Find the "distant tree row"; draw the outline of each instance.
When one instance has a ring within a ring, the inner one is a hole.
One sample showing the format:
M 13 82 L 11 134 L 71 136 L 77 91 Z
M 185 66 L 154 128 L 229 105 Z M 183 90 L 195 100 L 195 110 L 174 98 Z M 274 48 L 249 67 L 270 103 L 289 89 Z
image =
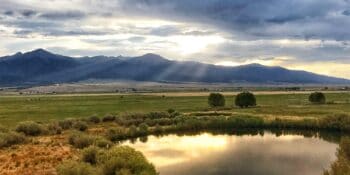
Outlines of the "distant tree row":
M 246 108 L 252 106 L 256 106 L 256 100 L 255 95 L 249 92 L 243 92 L 239 94 L 238 94 L 235 99 L 235 105 L 240 107 L 242 108 Z M 225 106 L 225 99 L 223 95 L 219 93 L 211 93 L 208 98 L 208 104 L 212 107 L 221 107 Z
M 254 106 L 256 106 L 256 99 L 254 94 L 250 92 L 242 92 L 237 95 L 234 102 L 236 106 L 240 107 L 241 108 L 246 108 Z M 218 93 L 210 93 L 209 97 L 208 98 L 208 102 L 209 106 L 214 107 L 221 107 L 225 106 L 225 98 L 222 94 Z M 324 104 L 326 103 L 326 99 L 325 95 L 321 92 L 315 92 L 309 95 L 309 101 L 314 104 Z

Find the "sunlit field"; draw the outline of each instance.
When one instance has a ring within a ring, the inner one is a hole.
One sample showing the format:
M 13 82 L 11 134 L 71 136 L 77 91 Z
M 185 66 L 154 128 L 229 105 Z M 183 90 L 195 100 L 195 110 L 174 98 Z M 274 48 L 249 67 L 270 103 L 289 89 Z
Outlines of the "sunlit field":
M 61 95 L 5 96 L 0 96 L 0 124 L 8 126 L 13 126 L 22 121 L 30 120 L 42 122 L 53 120 L 60 120 L 66 118 L 85 118 L 94 115 L 101 117 L 110 114 L 115 115 L 127 113 L 140 113 L 160 111 L 165 111 L 170 108 L 186 114 L 213 111 L 208 107 L 207 96 L 200 95 L 196 96 L 192 95 L 179 95 L 173 96 L 165 94 L 163 95 L 127 95 L 109 94 L 91 95 L 87 94 L 71 95 Z M 321 117 L 329 115 L 345 113 L 350 114 L 350 93 L 341 92 L 343 93 L 326 93 L 327 103 L 322 105 L 312 105 L 308 100 L 308 94 L 256 94 L 257 106 L 245 109 L 238 108 L 233 105 L 234 95 L 229 95 L 229 93 L 225 93 L 226 104 L 224 108 L 217 109 L 222 113 L 243 114 L 248 114 L 265 117 Z

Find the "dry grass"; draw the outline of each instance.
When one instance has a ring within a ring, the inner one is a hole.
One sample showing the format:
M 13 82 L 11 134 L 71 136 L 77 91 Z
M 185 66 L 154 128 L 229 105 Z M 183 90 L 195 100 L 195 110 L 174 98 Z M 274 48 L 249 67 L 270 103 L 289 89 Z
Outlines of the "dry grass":
M 55 166 L 64 160 L 69 159 L 77 159 L 78 155 L 77 151 L 68 146 L 67 142 L 64 135 L 58 136 L 42 137 L 34 138 L 30 144 L 15 146 L 5 149 L 0 150 L 0 174 L 3 175 L 55 175 L 56 173 Z

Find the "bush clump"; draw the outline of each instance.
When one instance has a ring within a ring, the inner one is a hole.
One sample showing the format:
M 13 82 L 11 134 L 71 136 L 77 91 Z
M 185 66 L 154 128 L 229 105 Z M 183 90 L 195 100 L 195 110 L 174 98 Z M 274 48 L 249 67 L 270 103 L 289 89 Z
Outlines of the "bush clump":
M 116 117 L 111 115 L 108 115 L 102 118 L 103 123 L 104 122 L 111 122 L 116 120 Z
M 319 124 L 321 128 L 324 128 L 334 130 L 346 131 L 350 131 L 350 116 L 346 114 L 338 114 L 336 115 L 328 116 L 320 119 Z
M 99 148 L 94 146 L 89 146 L 91 147 L 85 148 L 82 152 L 82 158 L 81 158 L 83 162 L 92 164 L 93 165 L 97 163 L 97 158 L 99 150 Z
M 254 95 L 255 94 L 253 94 L 249 92 L 243 92 L 239 94 L 238 94 L 235 99 L 235 105 L 240 107 L 242 108 L 246 108 L 252 106 L 256 106 L 256 99 Z
M 127 135 L 127 133 L 125 129 L 120 127 L 116 127 L 108 129 L 106 133 L 106 137 L 111 141 L 119 141 L 125 139 Z
M 97 124 L 101 122 L 99 121 L 101 121 L 99 117 L 96 116 L 92 116 L 88 118 L 88 120 L 89 122 Z
M 3 132 L 8 132 L 9 131 L 8 128 L 4 127 L 5 126 L 0 125 L 0 133 Z
M 36 136 L 41 134 L 45 131 L 43 126 L 35 122 L 29 121 L 25 122 L 23 122 L 19 123 L 16 127 L 16 131 L 19 132 L 26 134 L 24 135 L 32 136 Z
M 54 134 L 52 135 L 60 134 L 62 133 L 62 129 L 57 122 L 52 122 L 54 123 L 49 123 L 47 126 L 48 135 L 49 134 Z
M 130 174 L 139 174 L 156 175 L 157 173 L 154 166 L 150 163 L 147 160 L 143 155 L 142 153 L 130 147 L 126 146 L 116 146 L 118 147 L 113 147 L 113 148 L 102 153 L 98 157 L 98 164 L 100 165 L 103 175 L 112 175 L 124 173 L 126 172 Z
M 157 124 L 154 128 L 154 132 L 157 134 L 161 134 L 163 132 L 163 128 L 159 125 Z
M 96 169 L 89 164 L 88 163 L 73 161 L 66 161 L 62 163 L 57 167 L 57 171 L 58 175 L 98 175 L 101 173 L 96 172 Z
M 314 104 L 325 104 L 326 100 L 326 99 L 325 95 L 321 92 L 315 92 L 311 94 L 310 93 L 309 100 L 310 102 Z
M 58 175 L 127 175 L 131 174 L 140 175 L 157 175 L 157 173 L 154 166 L 150 163 L 147 160 L 142 154 L 142 153 L 137 151 L 130 147 L 126 146 L 116 146 L 108 150 L 100 149 L 95 147 L 91 147 L 87 148 L 82 151 L 82 157 L 81 162 L 77 161 L 67 161 L 60 164 L 57 168 Z
M 113 146 L 113 143 L 110 141 L 102 137 L 98 137 L 95 141 L 95 145 L 100 148 L 105 148 L 107 149 Z
M 143 123 L 139 125 L 138 134 L 140 136 L 144 136 L 148 134 L 148 125 L 144 123 Z
M 23 134 L 10 131 L 11 132 L 0 132 L 0 148 L 7 147 L 17 144 L 21 144 L 22 143 L 26 141 L 24 140 L 26 140 L 24 135 Z
M 133 125 L 129 127 L 128 130 L 128 135 L 127 133 L 128 136 L 134 138 L 132 137 L 137 137 L 138 133 L 138 130 L 136 126 L 134 125 Z
M 88 124 L 87 126 L 86 122 L 80 121 L 76 121 L 78 122 L 74 123 L 73 128 L 74 128 L 80 131 L 86 131 L 88 128 Z
M 59 121 L 58 124 L 61 128 L 65 130 L 70 129 L 71 129 L 74 123 L 74 119 L 64 119 L 66 120 Z
M 208 98 L 208 102 L 209 106 L 214 107 L 221 107 L 225 106 L 225 99 L 223 95 L 219 93 L 210 93 L 209 97 Z
M 175 112 L 175 109 L 170 108 L 166 111 L 170 114 L 172 113 Z
M 90 146 L 94 144 L 95 138 L 86 134 L 78 132 L 73 132 L 73 133 L 69 135 L 68 139 L 69 143 L 70 144 L 76 148 L 80 148 L 81 149 Z
M 350 174 L 350 165 L 349 167 L 350 161 L 350 138 L 346 136 L 344 137 L 342 137 L 340 142 L 339 147 L 336 154 L 337 156 L 337 160 L 331 164 L 330 169 L 325 171 L 324 170 L 324 175 L 346 175 Z

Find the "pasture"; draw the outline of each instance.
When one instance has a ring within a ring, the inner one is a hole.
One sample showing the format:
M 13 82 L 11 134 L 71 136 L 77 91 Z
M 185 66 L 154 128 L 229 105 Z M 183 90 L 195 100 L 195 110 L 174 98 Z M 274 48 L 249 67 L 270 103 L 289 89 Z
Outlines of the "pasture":
M 60 120 L 66 118 L 80 118 L 89 117 L 93 115 L 102 116 L 109 114 L 117 115 L 124 113 L 142 113 L 156 111 L 165 111 L 171 108 L 183 113 L 188 114 L 199 112 L 211 111 L 208 105 L 206 94 L 200 93 L 190 93 L 190 95 L 182 94 L 151 94 L 84 94 L 42 95 L 22 95 L 0 96 L 0 124 L 11 127 L 15 126 L 18 122 L 30 120 L 32 121 L 45 122 L 53 120 Z M 234 97 L 234 93 L 224 93 L 226 100 L 226 104 L 224 109 L 217 109 L 227 113 L 238 114 L 246 114 L 267 117 L 321 117 L 329 115 L 345 113 L 350 114 L 350 92 L 340 92 L 326 93 L 327 103 L 323 105 L 314 105 L 309 103 L 308 98 L 308 92 L 302 93 L 283 92 L 279 93 L 256 93 L 257 103 L 257 107 L 245 109 L 241 109 L 233 105 Z

